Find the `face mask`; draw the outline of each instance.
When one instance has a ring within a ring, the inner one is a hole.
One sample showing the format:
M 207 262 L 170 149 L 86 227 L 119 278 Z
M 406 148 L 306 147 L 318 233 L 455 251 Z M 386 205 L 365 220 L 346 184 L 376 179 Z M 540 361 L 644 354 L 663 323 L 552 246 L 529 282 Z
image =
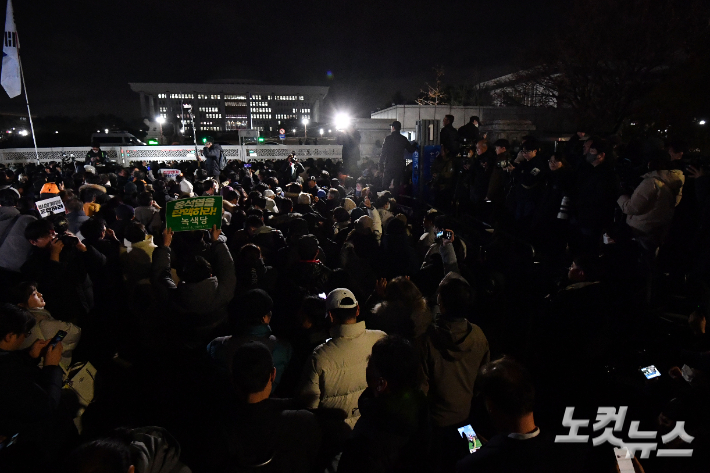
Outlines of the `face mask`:
M 597 157 L 597 155 L 593 155 L 590 153 L 589 152 L 586 156 L 586 160 L 589 164 L 593 164 Z

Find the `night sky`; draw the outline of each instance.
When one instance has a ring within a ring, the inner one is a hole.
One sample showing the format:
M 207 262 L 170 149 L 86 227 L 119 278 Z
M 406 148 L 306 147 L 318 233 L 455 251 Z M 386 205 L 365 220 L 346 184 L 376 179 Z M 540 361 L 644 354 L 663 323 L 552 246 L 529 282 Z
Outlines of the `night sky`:
M 459 84 L 514 71 L 523 45 L 540 40 L 565 17 L 561 0 L 522 1 L 518 0 L 474 1 L 386 1 L 236 2 L 232 0 L 99 2 L 86 0 L 59 2 L 15 0 L 13 4 L 21 48 L 21 54 L 33 115 L 60 115 L 77 116 L 110 113 L 127 118 L 140 118 L 138 96 L 130 91 L 128 82 L 194 82 L 242 78 L 276 84 L 331 85 L 327 108 L 350 109 L 355 115 L 369 117 L 369 112 L 385 105 L 398 90 L 407 98 L 414 98 L 426 81 L 433 81 L 435 64 L 445 67 L 445 82 Z M 20 97 L 10 100 L 3 90 L 0 96 L 0 111 L 23 112 L 24 100 Z M 5 0 L 0 0 L 4 24 Z

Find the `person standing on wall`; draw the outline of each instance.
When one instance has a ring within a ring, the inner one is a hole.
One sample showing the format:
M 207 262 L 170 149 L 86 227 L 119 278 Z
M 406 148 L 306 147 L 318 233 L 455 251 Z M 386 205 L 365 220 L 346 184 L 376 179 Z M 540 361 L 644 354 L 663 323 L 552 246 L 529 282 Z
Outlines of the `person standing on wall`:
M 211 137 L 206 137 L 205 147 L 203 148 L 202 155 L 199 159 L 203 163 L 203 167 L 207 173 L 207 177 L 213 177 L 218 178 L 222 169 L 226 166 L 226 158 L 224 155 L 221 145 L 214 143 L 214 139 Z

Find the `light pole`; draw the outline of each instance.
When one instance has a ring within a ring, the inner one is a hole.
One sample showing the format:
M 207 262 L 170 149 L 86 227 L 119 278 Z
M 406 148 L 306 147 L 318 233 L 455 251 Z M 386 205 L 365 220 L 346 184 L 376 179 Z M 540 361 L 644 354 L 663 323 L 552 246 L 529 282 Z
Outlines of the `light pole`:
M 159 142 L 160 144 L 164 144 L 163 129 L 162 127 L 165 122 L 166 121 L 164 117 L 156 117 L 156 121 L 159 123 L 160 127 L 160 137 Z
M 303 117 L 302 122 L 304 125 L 304 137 L 307 141 L 307 126 L 309 122 L 310 121 L 306 118 L 304 118 Z

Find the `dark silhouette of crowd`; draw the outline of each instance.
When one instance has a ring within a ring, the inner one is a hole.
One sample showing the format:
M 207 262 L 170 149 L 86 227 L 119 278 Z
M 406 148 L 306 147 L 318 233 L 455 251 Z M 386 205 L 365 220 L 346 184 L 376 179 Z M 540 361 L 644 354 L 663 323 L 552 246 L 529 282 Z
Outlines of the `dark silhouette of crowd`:
M 379 159 L 355 163 L 290 156 L 284 160 L 210 162 L 209 170 L 196 161 L 111 163 L 98 161 L 0 165 L 0 471 L 140 472 L 488 472 L 617 471 L 612 445 L 555 443 L 566 406 L 576 406 L 575 417 L 593 419 L 599 406 L 629 406 L 628 417 L 663 435 L 684 420 L 694 457 L 649 460 L 650 471 L 707 471 L 710 411 L 707 405 L 710 350 L 704 328 L 710 300 L 710 165 L 683 141 L 623 140 L 579 132 L 567 142 L 543 142 L 533 136 L 489 141 L 478 116 L 457 130 L 448 114 L 441 132 L 441 152 L 432 166 L 427 201 L 413 198 L 411 167 L 405 156 L 418 148 L 400 134 L 401 124 L 394 122 Z M 166 227 L 166 207 L 172 199 L 222 195 L 222 227 L 179 232 Z M 66 212 L 41 217 L 35 202 L 59 196 Z M 657 365 L 662 376 L 646 381 L 638 368 Z M 81 402 L 87 385 L 91 387 L 90 402 Z

